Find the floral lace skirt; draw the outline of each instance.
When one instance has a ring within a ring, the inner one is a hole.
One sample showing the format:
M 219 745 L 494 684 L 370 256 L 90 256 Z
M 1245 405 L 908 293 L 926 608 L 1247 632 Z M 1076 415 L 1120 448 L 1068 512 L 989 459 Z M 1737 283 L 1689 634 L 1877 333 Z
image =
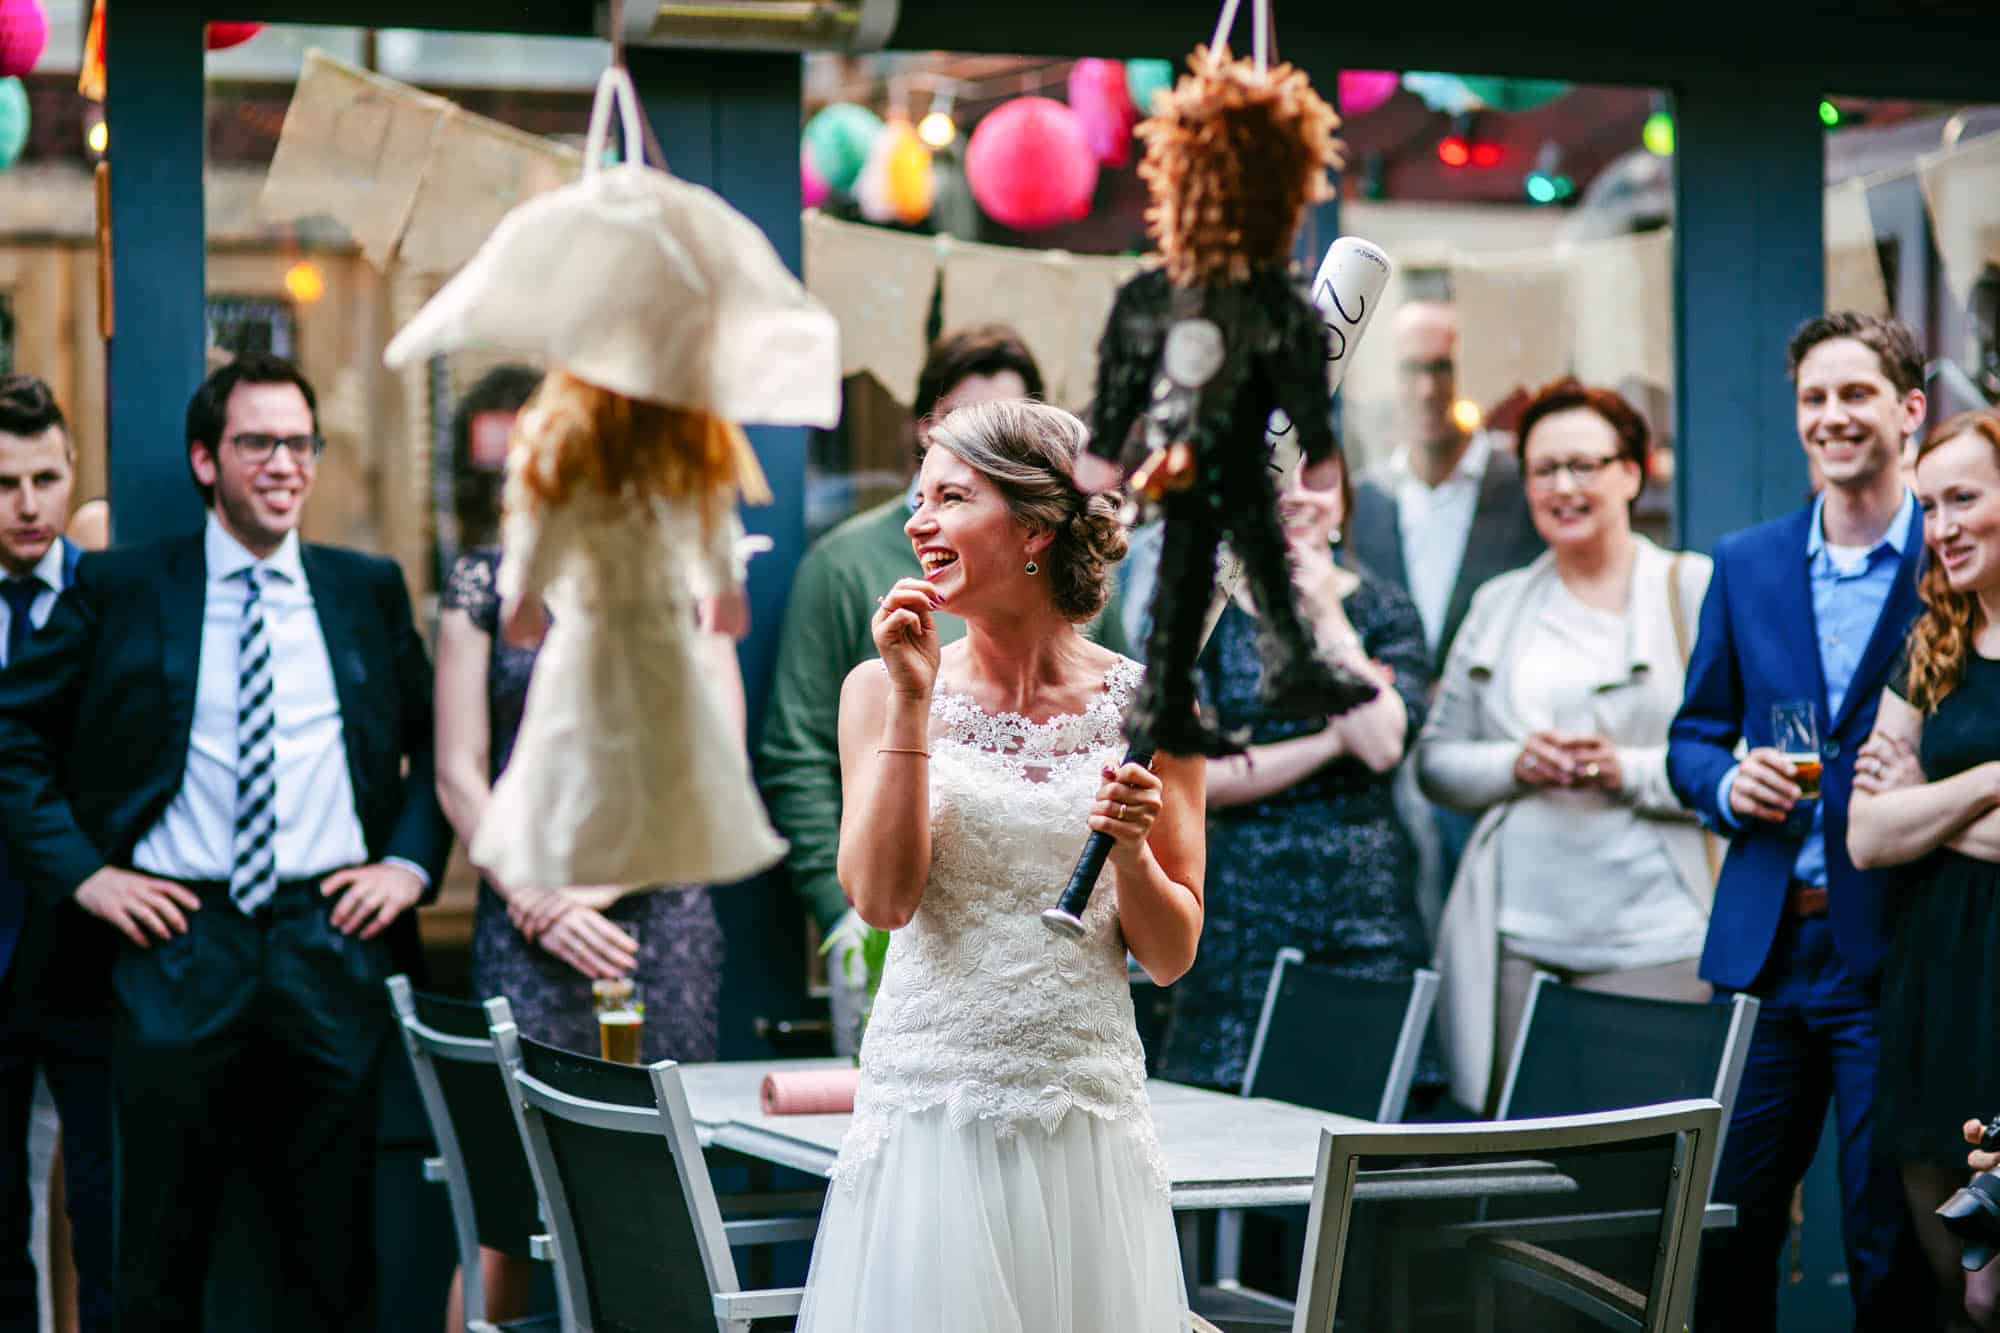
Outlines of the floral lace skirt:
M 1053 1129 L 983 1119 L 955 1127 L 945 1106 L 898 1114 L 885 1142 L 853 1175 L 828 1191 L 798 1328 L 801 1333 L 878 1333 L 900 1329 L 980 1333 L 1178 1333 L 1186 1327 L 1186 1299 L 1174 1223 L 1141 1125 L 1072 1110 Z

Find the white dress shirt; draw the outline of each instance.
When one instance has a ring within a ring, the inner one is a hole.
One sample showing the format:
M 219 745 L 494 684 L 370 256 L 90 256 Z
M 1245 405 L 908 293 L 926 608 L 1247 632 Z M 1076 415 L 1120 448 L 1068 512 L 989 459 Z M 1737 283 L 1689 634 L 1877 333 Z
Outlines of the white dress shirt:
M 53 542 L 27 576 L 39 580 L 44 586 L 37 594 L 29 609 L 29 619 L 36 631 L 45 626 L 51 615 L 63 585 L 64 546 L 61 539 Z M 11 626 L 11 609 L 4 600 L 0 600 L 0 667 L 6 666 L 7 644 Z
M 239 571 L 258 564 L 264 620 L 271 650 L 274 693 L 277 875 L 282 880 L 302 879 L 369 860 L 344 747 L 342 718 L 330 660 L 294 533 L 266 560 L 259 562 L 210 513 L 204 535 L 207 578 L 195 706 L 184 782 L 160 820 L 139 842 L 132 859 L 136 870 L 172 879 L 226 881 L 231 874 L 237 787 L 237 643 L 248 591 Z
M 1407 449 L 1398 450 L 1387 465 L 1398 508 L 1398 523 L 1409 592 L 1423 624 L 1427 644 L 1435 653 L 1442 635 L 1491 452 L 1491 439 L 1483 433 L 1474 436 L 1452 473 L 1436 486 L 1427 485 L 1410 467 Z

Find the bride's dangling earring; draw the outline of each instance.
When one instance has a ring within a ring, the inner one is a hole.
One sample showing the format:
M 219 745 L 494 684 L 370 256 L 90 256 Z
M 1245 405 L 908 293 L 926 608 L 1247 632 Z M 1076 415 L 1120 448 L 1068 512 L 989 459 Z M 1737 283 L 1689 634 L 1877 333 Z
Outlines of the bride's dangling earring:
M 1039 566 L 1034 560 L 1030 559 L 1025 566 L 1025 573 L 1032 576 L 1039 572 Z

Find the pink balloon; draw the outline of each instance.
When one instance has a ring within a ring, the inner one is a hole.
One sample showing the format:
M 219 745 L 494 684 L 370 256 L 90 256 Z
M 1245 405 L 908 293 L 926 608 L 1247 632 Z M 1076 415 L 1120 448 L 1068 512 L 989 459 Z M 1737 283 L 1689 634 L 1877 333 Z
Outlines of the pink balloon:
M 1123 62 L 1095 58 L 1079 60 L 1072 66 L 1068 79 L 1068 104 L 1082 122 L 1086 140 L 1099 163 L 1122 168 L 1131 159 L 1133 128 L 1139 119 L 1129 96 Z
M 826 201 L 831 192 L 831 187 L 813 164 L 810 154 L 802 148 L 800 157 L 801 197 L 802 206 L 808 208 L 817 207 Z
M 48 35 L 48 22 L 40 0 L 0 0 L 0 78 L 24 76 L 31 72 L 46 47 Z
M 1387 71 L 1357 70 L 1345 70 L 1340 72 L 1338 85 L 1339 111 L 1345 115 L 1358 115 L 1367 113 L 1383 104 L 1397 91 L 1400 80 L 1398 73 Z
M 1022 97 L 1003 104 L 984 117 L 974 131 L 966 152 L 965 171 L 973 195 L 987 215 L 1005 226 L 1024 231 L 1044 229 L 1088 216 L 1099 169 L 1079 117 L 1069 107 L 1046 97 Z
M 232 21 L 218 21 L 207 24 L 205 44 L 208 50 L 215 51 L 224 50 L 243 44 L 258 34 L 266 24 L 262 22 Z

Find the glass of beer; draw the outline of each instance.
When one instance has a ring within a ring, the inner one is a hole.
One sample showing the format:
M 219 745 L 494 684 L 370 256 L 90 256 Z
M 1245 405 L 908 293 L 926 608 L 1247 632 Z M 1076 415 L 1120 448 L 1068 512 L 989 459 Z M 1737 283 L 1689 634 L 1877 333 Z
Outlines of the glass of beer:
M 608 1061 L 635 1065 L 641 1063 L 644 1011 L 643 997 L 635 980 L 628 978 L 598 979 L 592 981 L 593 1002 L 599 1025 L 601 1058 Z
M 1800 787 L 1803 801 L 1819 799 L 1822 762 L 1816 704 L 1809 700 L 1787 700 L 1772 707 L 1773 745 L 1784 757 L 1791 769 L 1794 782 Z

